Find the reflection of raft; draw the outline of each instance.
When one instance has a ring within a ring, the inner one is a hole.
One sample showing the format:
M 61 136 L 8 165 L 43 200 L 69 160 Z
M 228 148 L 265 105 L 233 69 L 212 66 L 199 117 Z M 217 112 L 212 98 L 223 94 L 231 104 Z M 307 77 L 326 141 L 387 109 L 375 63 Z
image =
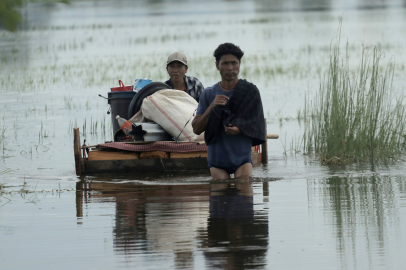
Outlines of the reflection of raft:
M 183 171 L 208 170 L 207 161 L 207 147 L 204 143 L 190 142 L 142 142 L 124 143 L 116 142 L 101 144 L 94 147 L 90 148 L 88 154 L 81 146 L 80 141 L 79 128 L 74 128 L 74 150 L 76 173 L 78 175 L 96 173 L 117 172 L 115 173 L 130 172 L 171 171 Z M 252 155 L 253 165 L 258 165 L 261 163 L 267 163 L 267 142 L 260 146 L 254 147 Z M 268 135 L 268 138 L 277 138 L 277 135 Z

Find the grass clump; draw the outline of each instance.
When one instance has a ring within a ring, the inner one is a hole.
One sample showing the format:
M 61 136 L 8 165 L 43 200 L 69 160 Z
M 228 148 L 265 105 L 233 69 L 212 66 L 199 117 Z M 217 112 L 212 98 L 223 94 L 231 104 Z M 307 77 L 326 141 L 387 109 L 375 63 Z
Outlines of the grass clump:
M 358 67 L 350 70 L 349 57 L 350 59 L 348 40 L 342 45 L 341 34 L 341 22 L 336 36 L 332 41 L 330 47 L 330 62 L 328 71 L 321 81 L 319 90 L 314 101 L 305 100 L 304 118 L 307 120 L 304 133 L 304 154 L 314 153 L 319 156 L 321 161 L 327 163 L 346 163 L 364 161 L 374 162 L 381 161 L 386 162 L 400 156 L 405 147 L 405 107 L 403 103 L 403 96 L 392 95 L 392 84 L 395 64 L 393 58 L 388 63 L 386 69 L 381 68 L 380 61 L 384 54 L 379 52 L 375 46 L 366 47 L 361 42 L 361 57 Z M 339 48 L 345 44 L 345 51 L 343 54 Z

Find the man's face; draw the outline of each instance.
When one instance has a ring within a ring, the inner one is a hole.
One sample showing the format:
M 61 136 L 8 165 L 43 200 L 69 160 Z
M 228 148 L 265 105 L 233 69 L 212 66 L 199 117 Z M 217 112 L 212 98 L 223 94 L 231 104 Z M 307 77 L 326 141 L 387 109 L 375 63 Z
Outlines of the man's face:
M 173 82 L 181 82 L 183 79 L 187 71 L 188 67 L 185 65 L 177 61 L 173 61 L 175 62 L 171 62 L 167 67 L 167 70 L 168 74 Z
M 240 66 L 240 62 L 237 57 L 231 54 L 226 54 L 221 57 L 219 62 L 216 62 L 216 67 L 220 72 L 220 74 L 223 80 L 228 81 L 232 81 L 239 78 L 238 77 Z

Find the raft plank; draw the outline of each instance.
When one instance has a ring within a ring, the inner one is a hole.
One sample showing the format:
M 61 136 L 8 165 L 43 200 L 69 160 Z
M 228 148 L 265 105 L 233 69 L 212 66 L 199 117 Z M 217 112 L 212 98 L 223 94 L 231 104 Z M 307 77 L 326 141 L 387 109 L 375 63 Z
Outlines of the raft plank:
M 142 152 L 139 156 L 140 159 L 165 159 L 169 158 L 169 154 L 168 152 L 160 151 L 150 151 L 148 152 Z
M 135 152 L 131 152 L 107 151 L 91 151 L 90 150 L 88 159 L 89 161 L 98 160 L 116 160 L 135 159 L 139 159 L 139 154 Z
M 136 159 L 114 160 L 92 160 L 84 161 L 85 165 L 85 170 L 83 173 L 87 174 L 94 173 L 106 173 L 110 172 L 114 173 L 133 172 L 149 172 L 154 171 L 158 172 L 169 171 L 188 171 L 201 170 L 208 171 L 207 157 L 197 157 L 195 158 L 177 158 L 169 159 L 171 158 L 155 159 Z M 256 166 L 260 164 L 260 153 L 252 153 L 253 166 Z
M 189 158 L 206 157 L 207 159 L 207 153 L 206 151 L 204 152 L 193 152 L 179 153 L 171 152 L 170 154 L 170 158 Z
M 130 172 L 173 171 L 179 171 L 202 170 L 208 170 L 207 158 L 179 158 L 175 159 L 164 158 L 160 159 L 138 159 L 116 160 L 108 160 L 86 161 L 86 169 L 85 173 L 100 173 L 111 172 L 115 173 Z

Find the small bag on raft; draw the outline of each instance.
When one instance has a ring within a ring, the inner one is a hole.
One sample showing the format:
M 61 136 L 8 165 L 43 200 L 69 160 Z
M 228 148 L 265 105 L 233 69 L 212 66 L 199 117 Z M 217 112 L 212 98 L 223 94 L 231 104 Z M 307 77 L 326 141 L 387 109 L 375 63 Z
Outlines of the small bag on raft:
M 204 133 L 197 135 L 193 132 L 192 123 L 196 109 L 198 105 L 197 101 L 185 92 L 171 89 L 166 89 L 158 91 L 144 99 L 140 111 L 131 118 L 129 122 L 138 122 L 142 119 L 146 118 L 153 121 L 158 124 L 175 139 L 176 137 L 178 141 L 204 141 Z

